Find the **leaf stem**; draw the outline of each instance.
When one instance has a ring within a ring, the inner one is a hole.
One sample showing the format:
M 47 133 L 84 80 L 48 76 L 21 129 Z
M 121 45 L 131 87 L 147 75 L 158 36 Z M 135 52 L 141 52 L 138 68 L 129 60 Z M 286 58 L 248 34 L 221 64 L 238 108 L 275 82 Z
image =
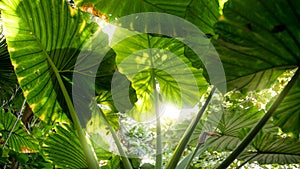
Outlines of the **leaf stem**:
M 8 142 L 8 141 L 10 138 L 18 122 L 21 118 L 23 114 L 23 112 L 25 108 L 26 99 L 25 98 L 22 104 L 22 106 L 19 112 L 16 120 L 14 124 L 13 125 L 13 126 L 6 139 L 3 145 L 2 144 L 2 149 L 4 149 L 6 145 Z
M 98 106 L 97 106 L 100 113 L 105 122 L 108 127 L 108 128 L 111 133 L 116 145 L 121 156 L 123 165 L 124 165 L 125 169 L 132 169 L 131 163 L 130 162 L 127 156 L 127 155 L 123 149 L 122 146 L 121 142 L 120 142 L 118 137 L 115 131 L 111 125 L 110 124 L 104 113 L 100 107 Z M 96 102 L 95 104 L 97 104 Z
M 162 144 L 161 127 L 160 114 L 159 105 L 158 94 L 159 94 L 157 89 L 156 82 L 157 82 L 155 77 L 156 75 L 155 71 L 153 55 L 151 51 L 153 49 L 151 49 L 152 47 L 150 41 L 150 36 L 151 35 L 147 34 L 148 46 L 150 51 L 149 51 L 151 59 L 151 75 L 152 81 L 153 99 L 153 104 L 152 111 L 154 111 L 156 116 L 156 165 L 156 169 L 162 169 L 163 165 L 162 154 Z
M 216 90 L 216 87 L 214 86 L 211 91 L 204 104 L 197 114 L 196 118 L 192 121 L 186 130 L 178 144 L 172 156 L 170 161 L 168 163 L 166 169 L 172 169 L 176 168 L 177 164 L 178 163 L 183 152 L 189 142 L 190 139 L 195 129 L 201 118 L 208 106 Z
M 72 120 L 74 124 L 75 130 L 77 131 L 78 137 L 81 143 L 82 149 L 84 153 L 87 163 L 89 169 L 97 169 L 99 168 L 99 164 L 98 164 L 96 155 L 90 142 L 90 141 L 83 130 L 80 123 L 79 119 L 77 115 L 74 107 L 70 97 L 64 84 L 58 70 L 52 60 L 46 52 L 44 51 L 47 58 L 48 62 L 52 69 L 56 77 L 62 92 L 71 116 Z
M 257 156 L 258 154 L 255 155 L 245 161 L 236 168 L 239 169 L 241 168 L 251 160 Z
M 154 80 L 153 88 L 154 92 L 154 102 L 156 118 L 156 169 L 161 169 L 163 165 L 162 156 L 162 143 L 161 128 L 160 113 L 159 109 L 158 92 L 156 88 L 156 81 Z
M 247 135 L 242 141 L 226 159 L 216 168 L 219 169 L 223 169 L 228 167 L 244 150 L 251 142 L 257 134 L 262 128 L 273 114 L 290 90 L 292 88 L 299 77 L 300 73 L 300 69 L 298 69 L 292 78 L 288 83 L 275 101 L 271 106 L 267 112 L 256 125 Z

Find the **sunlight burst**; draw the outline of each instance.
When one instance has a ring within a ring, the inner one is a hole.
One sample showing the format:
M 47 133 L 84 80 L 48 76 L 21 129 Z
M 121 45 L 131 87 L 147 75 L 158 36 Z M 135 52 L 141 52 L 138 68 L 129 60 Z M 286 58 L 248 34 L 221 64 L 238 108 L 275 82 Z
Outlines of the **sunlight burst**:
M 180 114 L 180 112 L 181 110 L 174 105 L 170 104 L 164 104 L 163 106 L 162 104 L 161 118 L 162 120 L 169 121 L 176 121 Z

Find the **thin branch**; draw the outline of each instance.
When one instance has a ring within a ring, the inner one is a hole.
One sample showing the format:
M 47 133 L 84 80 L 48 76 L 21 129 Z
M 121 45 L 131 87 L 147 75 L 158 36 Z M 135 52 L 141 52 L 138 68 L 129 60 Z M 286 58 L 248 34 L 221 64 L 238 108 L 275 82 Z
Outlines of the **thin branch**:
M 24 99 L 22 106 L 19 112 L 16 120 L 10 132 L 9 133 L 7 138 L 2 146 L 2 149 L 4 149 L 13 132 L 14 132 L 14 130 L 19 120 L 22 118 L 23 112 L 25 108 L 26 99 Z

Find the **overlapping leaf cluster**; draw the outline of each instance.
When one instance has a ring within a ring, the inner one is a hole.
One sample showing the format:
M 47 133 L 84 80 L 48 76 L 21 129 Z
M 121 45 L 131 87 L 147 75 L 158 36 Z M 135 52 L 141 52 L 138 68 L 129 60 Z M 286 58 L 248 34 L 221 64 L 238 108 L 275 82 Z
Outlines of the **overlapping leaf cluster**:
M 5 39 L 1 34 L 0 49 L 0 84 L 1 100 L 8 100 L 17 83 L 22 88 L 22 92 L 34 114 L 50 126 L 59 122 L 54 132 L 47 134 L 41 149 L 48 160 L 58 167 L 89 167 L 88 152 L 83 142 L 84 133 L 82 129 L 89 125 L 104 123 L 89 107 L 93 98 L 86 98 L 79 94 L 81 109 L 76 113 L 72 103 L 73 74 L 78 74 L 83 77 L 82 84 L 87 85 L 81 92 L 95 95 L 99 105 L 110 107 L 104 113 L 113 129 L 118 131 L 118 108 L 114 104 L 111 91 L 111 84 L 114 73 L 120 74 L 130 85 L 129 90 L 131 105 L 125 107 L 133 117 L 142 119 L 151 115 L 157 82 L 160 87 L 160 99 L 180 106 L 184 104 L 195 105 L 207 88 L 209 77 L 204 78 L 201 72 L 207 73 L 201 62 L 194 52 L 178 40 L 168 37 L 150 34 L 141 34 L 130 37 L 112 47 L 106 55 L 102 56 L 103 61 L 95 75 L 95 85 L 89 83 L 90 74 L 89 70 L 96 65 L 88 64 L 78 72 L 74 72 L 78 56 L 84 52 L 84 57 L 93 57 L 102 52 L 82 49 L 100 27 L 91 20 L 96 16 L 104 18 L 108 22 L 112 22 L 116 19 L 131 14 L 145 12 L 163 12 L 180 17 L 194 24 L 210 39 L 220 56 L 226 75 L 228 89 L 245 91 L 260 90 L 271 86 L 284 71 L 297 69 L 300 63 L 300 13 L 298 9 L 300 3 L 296 0 L 249 0 L 245 1 L 229 0 L 224 6 L 221 17 L 218 0 L 161 1 L 157 0 L 147 1 L 111 1 L 79 0 L 74 2 L 77 7 L 72 7 L 62 0 L 3 0 L 0 5 L 5 35 Z M 252 141 L 250 145 L 239 158 L 247 162 L 256 161 L 262 164 L 269 163 L 296 163 L 300 161 L 299 138 L 300 110 L 299 106 L 300 80 L 296 72 L 293 83 L 274 111 L 266 110 L 272 117 L 269 124 L 287 134 L 285 139 L 274 130 L 262 129 Z M 233 150 L 266 113 L 253 107 L 235 111 L 225 111 L 216 127 L 221 136 L 208 142 L 211 149 L 221 151 Z M 22 146 L 31 151 L 37 150 L 34 140 L 24 131 L 17 128 L 8 141 L 9 148 L 17 152 L 22 152 Z M 118 168 L 122 159 L 107 152 L 93 142 L 95 160 L 109 160 L 106 168 Z M 3 139 L 9 133 L 15 120 L 14 115 L 1 111 L 0 128 Z M 182 61 L 189 71 L 185 72 L 183 67 L 169 53 L 175 54 Z M 191 82 L 190 71 L 195 78 L 197 90 L 188 86 Z M 144 70 L 135 74 L 135 70 L 142 67 Z M 103 37 L 103 44 L 108 41 L 108 37 Z M 150 48 L 157 48 L 149 52 L 143 51 Z M 87 131 L 98 129 L 87 127 Z M 24 127 L 18 121 L 17 126 Z

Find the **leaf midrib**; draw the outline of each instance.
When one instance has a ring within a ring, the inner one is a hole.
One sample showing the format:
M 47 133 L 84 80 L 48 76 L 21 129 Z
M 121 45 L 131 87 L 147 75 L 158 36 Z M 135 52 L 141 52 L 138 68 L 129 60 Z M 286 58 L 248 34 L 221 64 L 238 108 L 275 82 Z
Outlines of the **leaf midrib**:
M 299 156 L 300 158 L 300 154 L 290 153 L 282 152 L 268 151 L 261 151 L 258 149 L 256 149 L 256 152 L 249 152 L 247 153 L 252 153 L 258 155 L 284 155 Z

